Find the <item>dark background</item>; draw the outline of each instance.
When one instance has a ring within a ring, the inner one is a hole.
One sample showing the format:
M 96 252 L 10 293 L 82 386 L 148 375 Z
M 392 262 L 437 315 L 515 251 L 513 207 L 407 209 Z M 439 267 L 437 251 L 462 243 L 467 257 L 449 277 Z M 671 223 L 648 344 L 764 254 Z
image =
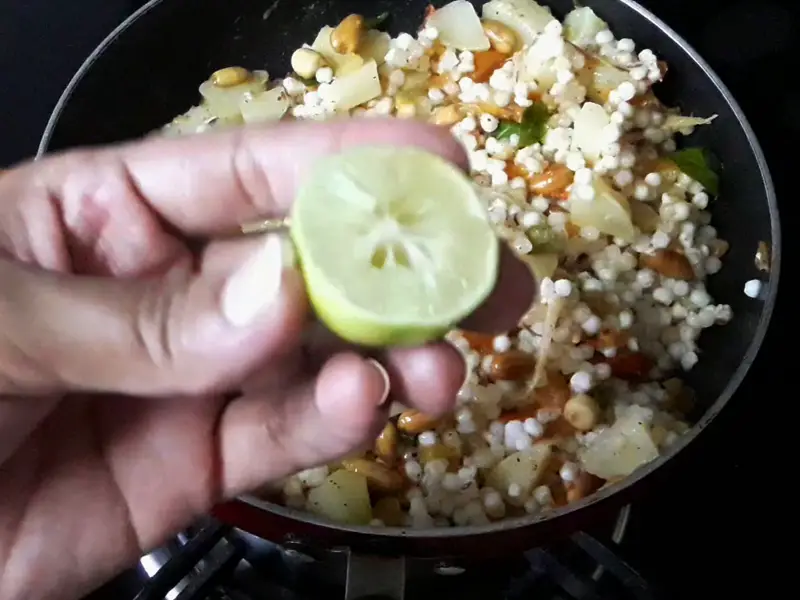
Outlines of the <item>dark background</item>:
M 795 539 L 789 528 L 796 524 L 793 489 L 797 467 L 783 456 L 792 440 L 790 421 L 796 400 L 791 384 L 794 374 L 787 369 L 793 321 L 787 318 L 783 299 L 761 356 L 732 404 L 691 447 L 683 467 L 652 497 L 634 506 L 632 532 L 624 551 L 631 562 L 677 597 L 738 593 L 765 596 L 772 590 L 792 590 L 795 576 L 787 562 Z M 793 182 L 797 167 L 800 114 L 797 92 L 800 21 L 797 0 L 774 1 L 702 0 L 640 0 L 694 45 L 732 90 L 761 141 L 776 184 L 785 233 L 794 229 L 789 205 L 798 201 Z M 144 0 L 0 0 L 0 168 L 33 156 L 48 117 L 65 85 L 93 47 Z M 784 253 L 783 298 L 793 278 L 787 249 Z

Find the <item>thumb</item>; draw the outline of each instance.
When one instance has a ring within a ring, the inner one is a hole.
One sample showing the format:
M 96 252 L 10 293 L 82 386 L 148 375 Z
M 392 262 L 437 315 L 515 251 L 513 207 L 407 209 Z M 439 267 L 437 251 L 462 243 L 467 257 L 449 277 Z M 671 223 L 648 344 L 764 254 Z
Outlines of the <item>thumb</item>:
M 213 243 L 205 252 L 198 267 L 186 260 L 158 278 L 134 280 L 69 276 L 27 268 L 21 264 L 0 260 L 0 369 L 0 393 L 78 390 L 143 395 L 189 395 L 230 390 L 252 371 L 274 357 L 292 350 L 298 343 L 306 319 L 307 305 L 302 279 L 292 265 L 291 247 L 278 235 L 263 238 Z

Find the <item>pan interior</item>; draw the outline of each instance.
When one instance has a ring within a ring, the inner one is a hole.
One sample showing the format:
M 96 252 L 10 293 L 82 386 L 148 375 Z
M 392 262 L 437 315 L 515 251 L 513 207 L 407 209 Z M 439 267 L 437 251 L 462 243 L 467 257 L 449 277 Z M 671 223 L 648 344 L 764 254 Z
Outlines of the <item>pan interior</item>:
M 321 26 L 334 24 L 350 13 L 377 14 L 388 10 L 392 16 L 386 27 L 391 34 L 416 30 L 429 0 L 204 0 L 153 0 L 108 38 L 77 75 L 54 112 L 40 148 L 49 152 L 72 147 L 105 144 L 138 138 L 160 127 L 198 100 L 197 86 L 215 69 L 235 64 L 254 69 L 266 69 L 275 77 L 288 71 L 290 53 L 303 43 L 310 43 Z M 582 0 L 610 24 L 619 37 L 631 37 L 639 48 L 650 48 L 671 67 L 666 80 L 656 91 L 665 104 L 681 107 L 684 115 L 720 115 L 713 126 L 698 129 L 691 144 L 708 148 L 722 164 L 720 196 L 712 208 L 713 223 L 722 238 L 732 241 L 723 270 L 707 282 L 711 295 L 732 307 L 735 317 L 731 325 L 706 330 L 701 339 L 701 364 L 687 378 L 698 394 L 700 409 L 698 425 L 663 457 L 622 482 L 586 500 L 550 514 L 550 518 L 599 500 L 640 479 L 690 442 L 726 403 L 750 366 L 766 329 L 776 295 L 779 263 L 779 226 L 773 189 L 761 151 L 741 111 L 711 70 L 677 35 L 636 4 L 627 0 Z M 758 243 L 764 241 L 772 247 L 773 265 L 764 300 L 751 300 L 741 291 L 745 281 L 757 277 L 753 261 Z M 305 521 L 317 521 L 308 515 L 255 500 L 251 501 Z M 556 15 L 562 16 L 574 6 L 571 0 L 547 0 Z M 454 527 L 441 535 L 454 535 L 478 530 Z M 492 527 L 513 528 L 522 522 L 512 520 Z

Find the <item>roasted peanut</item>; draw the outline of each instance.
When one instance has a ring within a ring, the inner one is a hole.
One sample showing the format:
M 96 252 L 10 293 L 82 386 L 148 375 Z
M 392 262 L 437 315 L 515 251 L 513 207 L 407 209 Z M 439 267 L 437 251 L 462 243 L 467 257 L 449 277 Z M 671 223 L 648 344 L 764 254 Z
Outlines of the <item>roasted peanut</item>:
M 682 254 L 673 250 L 660 250 L 652 255 L 643 254 L 640 258 L 640 262 L 643 267 L 649 268 L 666 277 L 676 279 L 689 281 L 695 278 L 695 274 L 691 264 L 687 258 Z
M 654 233 L 657 229 L 660 222 L 660 216 L 656 210 L 650 205 L 644 202 L 634 199 L 629 199 L 629 204 L 631 211 L 631 217 L 634 224 L 643 232 L 650 234 Z
M 318 70 L 323 67 L 327 66 L 327 61 L 321 54 L 310 48 L 299 48 L 291 55 L 291 67 L 296 74 L 305 79 L 310 79 L 314 78 Z
M 385 526 L 394 527 L 400 527 L 404 525 L 405 521 L 405 516 L 399 499 L 395 497 L 384 497 L 377 501 L 373 507 L 373 517 L 383 522 Z
M 363 16 L 356 14 L 351 14 L 343 19 L 334 29 L 331 34 L 331 45 L 336 52 L 342 54 L 349 54 L 358 52 L 364 30 L 364 20 Z
M 469 346 L 470 350 L 482 355 L 491 353 L 493 351 L 494 341 L 494 336 L 479 332 L 461 330 L 460 334 Z
M 251 73 L 246 69 L 242 67 L 233 66 L 220 69 L 216 71 L 212 74 L 210 79 L 212 84 L 217 87 L 224 88 L 233 87 L 247 82 L 251 78 Z
M 508 176 L 510 180 L 515 178 L 520 177 L 527 180 L 529 174 L 524 168 L 513 161 L 513 159 L 507 159 L 506 164 L 505 171 Z
M 529 418 L 535 418 L 539 410 L 538 406 L 532 404 L 526 406 L 502 412 L 497 420 L 501 423 L 507 423 L 511 421 L 524 421 Z
M 413 435 L 434 429 L 437 425 L 439 421 L 438 419 L 425 414 L 419 411 L 413 409 L 402 412 L 397 420 L 397 428 L 402 431 Z
M 566 486 L 566 496 L 567 502 L 574 502 L 581 499 L 598 490 L 603 485 L 604 481 L 582 470 L 575 481 Z
M 728 251 L 730 246 L 728 242 L 724 240 L 720 239 L 715 239 L 709 243 L 709 247 L 711 255 L 718 258 L 722 258 Z
M 525 109 L 517 105 L 505 107 L 499 107 L 490 103 L 479 102 L 481 103 L 465 105 L 476 118 L 484 113 L 488 113 L 501 120 L 521 123 L 523 115 Z
M 552 422 L 560 416 L 563 408 L 570 396 L 570 387 L 565 377 L 560 372 L 552 371 L 547 373 L 547 380 L 544 385 L 533 390 L 527 404 L 514 409 L 503 412 L 497 420 L 504 423 L 513 420 L 523 421 L 529 418 L 540 418 L 544 421 Z
M 417 107 L 415 98 L 407 94 L 399 93 L 395 99 L 395 116 L 399 118 L 414 118 L 417 114 Z
M 434 109 L 429 120 L 430 123 L 441 126 L 451 126 L 461 120 L 462 116 L 458 106 L 451 104 L 449 105 L 441 106 Z
M 564 376 L 559 371 L 550 371 L 547 375 L 547 382 L 544 386 L 537 388 L 534 392 L 533 397 L 536 405 L 541 408 L 545 408 L 562 409 L 566 403 L 570 396 L 570 389 L 569 384 Z
M 517 47 L 518 41 L 516 33 L 503 23 L 493 20 L 486 20 L 482 22 L 483 29 L 490 44 L 493 49 L 503 54 L 508 55 L 513 54 Z
M 474 70 L 469 76 L 475 83 L 487 83 L 496 69 L 500 68 L 507 60 L 508 56 L 497 50 L 487 50 L 489 51 L 477 52 L 474 55 Z
M 390 422 L 388 422 L 381 433 L 377 438 L 374 445 L 374 451 L 376 456 L 387 465 L 391 466 L 395 463 L 398 441 L 398 433 L 396 427 Z
M 530 191 L 538 195 L 549 197 L 563 193 L 572 182 L 574 176 L 572 171 L 565 166 L 560 164 L 555 164 L 548 167 L 541 173 L 532 177 L 529 181 L 529 186 Z
M 433 64 L 435 64 L 447 50 L 447 47 L 438 40 L 433 43 L 433 45 L 425 51 L 425 55 L 429 56 Z M 432 86 L 441 87 L 440 83 L 435 83 L 441 76 L 441 74 L 437 74 L 430 77 L 431 83 Z
M 640 352 L 621 351 L 612 357 L 606 357 L 601 360 L 610 366 L 613 375 L 618 378 L 630 381 L 635 381 L 645 379 L 653 366 L 653 361 L 648 357 Z
M 541 441 L 552 440 L 555 444 L 561 439 L 574 437 L 577 430 L 561 415 L 557 419 L 549 423 L 546 423 L 544 435 Z
M 332 473 L 343 468 L 343 461 L 348 460 L 353 460 L 362 459 L 366 458 L 367 453 L 362 450 L 349 454 L 342 458 L 327 465 L 330 473 Z
M 758 245 L 754 263 L 757 269 L 763 272 L 769 272 L 770 270 L 771 264 L 769 248 L 766 242 L 761 241 Z
M 567 222 L 565 226 L 565 230 L 568 239 L 572 239 L 577 237 L 580 235 L 581 229 L 580 227 L 571 222 Z
M 601 332 L 594 338 L 587 340 L 586 343 L 599 351 L 621 348 L 627 344 L 630 337 L 628 334 L 620 331 L 607 330 Z
M 655 426 L 650 429 L 650 436 L 654 444 L 659 448 L 663 446 L 667 438 L 669 431 L 668 433 L 667 429 L 661 426 Z
M 613 301 L 613 296 L 606 295 L 605 293 L 589 292 L 583 294 L 582 299 L 596 316 L 603 318 L 611 314 L 617 314 L 619 311 L 619 305 Z
M 548 464 L 540 482 L 540 486 L 545 486 L 549 489 L 550 495 L 550 501 L 554 507 L 566 506 L 567 502 L 566 486 L 560 476 L 559 471 L 564 462 L 563 460 L 554 459 Z
M 600 413 L 600 408 L 597 402 L 591 396 L 584 394 L 579 394 L 569 399 L 564 406 L 563 414 L 565 419 L 576 429 L 580 431 L 589 431 L 594 427 L 598 420 Z
M 496 381 L 522 381 L 531 375 L 535 368 L 535 360 L 533 356 L 527 353 L 516 350 L 512 350 L 505 352 L 493 355 L 488 370 L 488 374 L 490 378 Z
M 663 110 L 664 107 L 660 101 L 650 89 L 648 91 L 635 97 L 630 101 L 631 105 L 641 109 Z
M 359 474 L 365 477 L 371 487 L 377 491 L 384 493 L 391 493 L 399 491 L 404 486 L 404 480 L 401 474 L 377 462 L 364 459 L 346 459 L 342 461 L 342 465 L 345 469 Z

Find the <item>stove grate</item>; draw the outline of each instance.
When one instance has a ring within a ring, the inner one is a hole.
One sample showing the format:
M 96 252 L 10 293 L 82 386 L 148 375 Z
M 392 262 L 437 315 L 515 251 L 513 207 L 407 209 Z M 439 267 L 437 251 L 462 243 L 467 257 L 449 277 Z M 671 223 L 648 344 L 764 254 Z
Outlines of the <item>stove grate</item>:
M 619 556 L 617 534 L 606 544 L 586 532 L 579 532 L 566 541 L 547 548 L 533 548 L 518 559 L 465 570 L 463 574 L 442 575 L 442 569 L 433 569 L 429 576 L 407 581 L 407 596 L 420 599 L 459 596 L 466 600 L 473 597 L 485 600 L 528 600 L 533 597 L 552 600 L 657 600 L 658 596 L 650 584 Z M 248 560 L 248 544 L 225 526 L 211 521 L 184 543 L 181 548 L 152 575 L 134 600 L 315 600 L 344 598 L 344 588 L 320 582 L 313 576 L 289 576 L 281 571 L 278 560 L 269 567 Z

